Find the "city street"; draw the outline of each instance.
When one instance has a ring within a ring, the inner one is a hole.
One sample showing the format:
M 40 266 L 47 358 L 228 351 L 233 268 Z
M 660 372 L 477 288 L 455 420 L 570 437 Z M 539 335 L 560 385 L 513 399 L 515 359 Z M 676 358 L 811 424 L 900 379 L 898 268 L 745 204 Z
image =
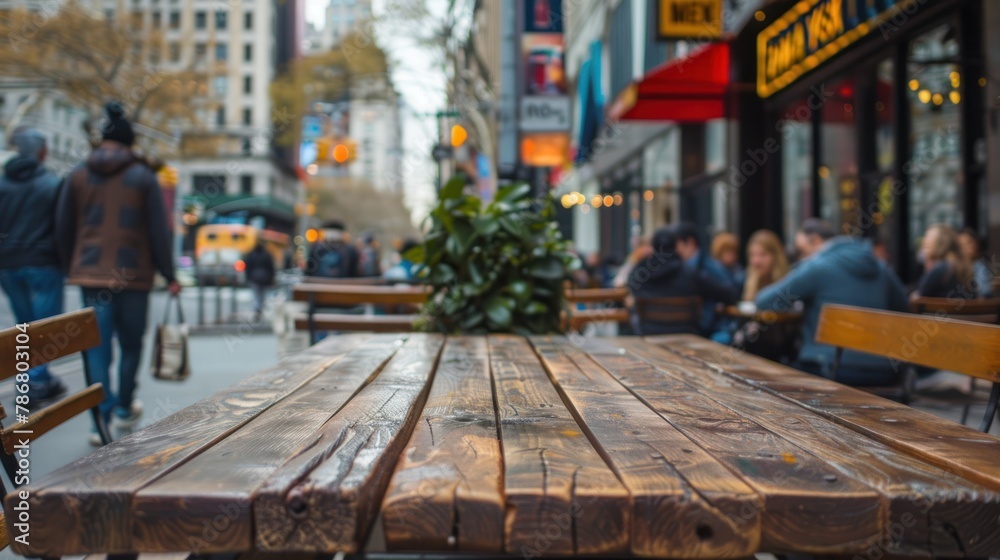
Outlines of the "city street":
M 143 402 L 144 413 L 136 428 L 147 426 L 278 361 L 278 343 L 269 323 L 252 323 L 246 320 L 252 309 L 252 299 L 249 290 L 243 289 L 237 293 L 237 302 L 244 321 L 210 333 L 193 333 L 190 342 L 192 373 L 188 381 L 176 383 L 153 380 L 149 370 L 154 325 L 161 320 L 168 297 L 164 291 L 153 291 L 137 397 Z M 82 414 L 47 434 L 32 446 L 31 477 L 40 476 L 89 453 L 95 449 L 87 442 L 91 423 L 88 414 Z M 82 356 L 75 355 L 57 361 L 51 369 L 66 383 L 69 394 L 84 387 Z M 197 288 L 189 288 L 181 294 L 185 317 L 193 325 L 197 318 Z M 0 402 L 8 411 L 12 410 L 14 393 L 12 380 L 0 384 Z M 66 290 L 66 311 L 80 308 L 79 288 L 70 285 Z M 0 324 L 6 328 L 14 323 L 7 299 L 0 296 Z M 117 439 L 122 431 L 112 432 Z M 118 370 L 112 366 L 113 376 Z M 230 306 L 227 298 L 226 309 Z

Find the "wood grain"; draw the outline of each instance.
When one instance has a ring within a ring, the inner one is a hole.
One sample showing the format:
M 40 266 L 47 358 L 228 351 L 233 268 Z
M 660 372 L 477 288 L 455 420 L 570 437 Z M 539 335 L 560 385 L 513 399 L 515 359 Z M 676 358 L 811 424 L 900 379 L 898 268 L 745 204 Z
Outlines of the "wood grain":
M 565 290 L 565 297 L 568 303 L 573 304 L 595 304 L 624 303 L 629 294 L 628 288 L 584 288 L 572 289 Z
M 77 415 L 99 405 L 104 399 L 103 387 L 98 382 L 80 391 L 47 406 L 30 415 L 26 423 L 18 423 L 3 429 L 2 434 L 3 451 L 10 455 L 16 452 L 15 446 L 25 441 L 33 441 Z M 31 432 L 29 433 L 14 433 L 19 432 Z
M 798 405 L 752 387 L 697 362 L 640 340 L 621 338 L 614 343 L 647 361 L 665 375 L 686 382 L 724 407 L 751 417 L 758 423 L 801 448 L 822 457 L 844 474 L 875 488 L 883 495 L 888 523 L 877 544 L 887 553 L 911 556 L 986 556 L 1000 549 L 1000 495 L 900 452 L 811 412 Z
M 388 550 L 462 551 L 500 553 L 503 548 L 504 498 L 502 488 L 503 468 L 497 429 L 488 353 L 485 337 L 450 337 L 445 347 L 423 412 L 397 465 L 382 505 L 382 520 Z
M 259 550 L 273 552 L 356 552 L 361 548 L 376 516 L 395 464 L 419 415 L 445 338 L 438 335 L 414 334 L 376 378 L 351 400 L 317 432 L 313 444 L 290 459 L 268 478 L 254 499 L 255 544 Z
M 100 342 L 100 336 L 93 307 L 67 313 L 30 323 L 27 328 L 27 334 L 29 350 L 28 363 L 33 368 L 60 358 L 97 346 Z M 24 341 L 23 331 L 15 327 L 0 330 L 0 380 L 12 377 L 18 372 L 16 368 L 18 362 L 24 361 L 17 347 L 26 345 L 17 342 L 19 334 Z
M 316 329 L 320 331 L 365 332 L 379 332 L 383 333 L 396 332 L 409 332 L 414 330 L 413 324 L 418 315 L 366 315 L 335 313 L 316 313 L 313 317 Z M 308 316 L 295 317 L 294 325 L 297 330 L 310 330 L 310 324 Z
M 86 457 L 57 470 L 31 485 L 32 536 L 30 547 L 14 543 L 13 549 L 20 554 L 49 557 L 96 552 L 126 553 L 134 551 L 131 535 L 131 500 L 135 492 L 221 440 L 281 399 L 319 374 L 358 344 L 367 339 L 369 335 L 350 335 L 330 338 L 300 354 L 284 359 L 280 363 L 137 432 L 101 448 Z M 5 508 L 13 507 L 16 502 L 14 495 L 5 498 Z M 385 336 L 386 343 L 391 343 L 396 337 Z M 14 530 L 8 518 L 8 530 Z
M 816 334 L 816 342 L 887 357 L 897 367 L 910 363 L 957 372 L 994 382 L 1000 382 L 1000 326 L 928 316 L 921 316 L 836 305 L 825 305 L 821 312 Z
M 293 289 L 293 297 L 295 301 L 313 302 L 320 307 L 363 305 L 361 304 L 390 305 L 420 304 L 425 303 L 431 291 L 430 287 L 420 286 L 368 286 L 346 285 L 312 284 L 298 284 Z
M 640 556 L 680 558 L 742 558 L 757 552 L 760 544 L 762 500 L 750 487 L 634 396 L 584 353 L 562 338 L 534 337 L 532 342 L 557 387 L 599 451 L 630 492 L 633 503 L 631 552 Z
M 841 554 L 864 549 L 881 535 L 885 523 L 880 495 L 870 487 L 838 471 L 828 462 L 798 447 L 746 416 L 720 406 L 716 401 L 698 393 L 693 386 L 667 376 L 645 361 L 606 342 L 602 344 L 588 344 L 587 353 L 606 369 L 634 394 L 676 428 L 742 479 L 763 497 L 762 534 L 762 549 L 773 552 L 796 551 L 818 554 Z
M 215 445 L 136 493 L 133 499 L 132 533 L 135 550 L 145 552 L 177 551 L 178 547 L 198 554 L 250 549 L 253 543 L 251 497 L 267 478 L 291 457 L 317 443 L 319 428 L 379 372 L 397 350 L 397 344 L 376 338 L 356 346 L 336 363 Z
M 1000 439 L 938 417 L 817 376 L 805 375 L 786 366 L 735 350 L 702 338 L 688 335 L 672 335 L 648 339 L 667 349 L 696 359 L 753 387 L 796 403 L 806 409 L 899 451 L 913 456 L 994 491 L 1000 491 L 1000 470 L 997 466 L 1000 455 Z
M 626 552 L 629 548 L 631 506 L 628 493 L 590 443 L 553 386 L 539 360 L 525 339 L 512 336 L 490 336 L 488 340 L 499 421 L 505 470 L 504 487 L 506 497 L 505 548 L 507 553 L 529 556 L 564 554 L 613 554 Z

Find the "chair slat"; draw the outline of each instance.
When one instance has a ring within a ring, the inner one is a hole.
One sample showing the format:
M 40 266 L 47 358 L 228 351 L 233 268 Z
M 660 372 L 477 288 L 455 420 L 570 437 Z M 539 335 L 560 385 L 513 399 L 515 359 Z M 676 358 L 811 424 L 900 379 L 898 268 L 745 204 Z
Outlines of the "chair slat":
M 29 346 L 28 363 L 30 367 L 36 367 L 60 358 L 95 347 L 100 344 L 100 335 L 97 324 L 96 315 L 92 307 L 68 313 L 30 323 L 25 334 L 17 326 L 0 331 L 0 380 L 12 377 L 18 373 L 16 369 L 18 363 L 23 361 L 23 346 Z M 28 343 L 23 343 L 26 335 Z
M 304 285 L 300 284 L 293 288 L 293 299 L 297 301 L 312 302 L 319 307 L 330 306 L 353 306 L 366 304 L 381 305 L 392 305 L 421 304 L 426 302 L 431 291 L 429 287 L 420 286 L 416 287 L 369 286 L 312 284 Z
M 415 315 L 369 315 L 322 313 L 316 313 L 313 317 L 317 331 L 347 331 L 387 333 L 400 332 L 410 332 L 414 330 L 413 323 L 419 317 Z M 295 320 L 295 328 L 299 330 L 308 330 L 310 326 L 308 316 L 298 316 Z
M 81 391 L 48 406 L 29 416 L 28 421 L 24 423 L 19 423 L 4 429 L 1 437 L 4 451 L 8 454 L 13 454 L 19 442 L 24 440 L 33 441 L 77 415 L 99 405 L 104 399 L 104 392 L 101 384 L 95 383 Z M 14 433 L 16 431 L 31 433 Z
M 816 342 L 885 357 L 897 364 L 909 363 L 957 372 L 995 382 L 1000 382 L 1000 326 L 990 325 L 929 316 L 921 316 L 837 305 L 825 305 L 822 310 L 816 336 Z

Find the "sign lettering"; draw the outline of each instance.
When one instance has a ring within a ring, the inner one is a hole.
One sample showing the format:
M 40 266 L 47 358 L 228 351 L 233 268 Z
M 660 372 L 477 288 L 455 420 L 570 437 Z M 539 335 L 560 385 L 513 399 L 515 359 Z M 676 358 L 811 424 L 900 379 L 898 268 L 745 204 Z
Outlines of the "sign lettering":
M 707 40 L 716 39 L 721 36 L 723 27 L 722 22 L 722 0 L 659 0 L 659 38 L 664 39 L 684 39 Z
M 758 35 L 758 94 L 762 97 L 767 97 L 787 86 L 806 72 L 813 69 L 868 33 L 902 9 L 911 14 L 915 5 L 924 3 L 928 0 L 801 0 Z

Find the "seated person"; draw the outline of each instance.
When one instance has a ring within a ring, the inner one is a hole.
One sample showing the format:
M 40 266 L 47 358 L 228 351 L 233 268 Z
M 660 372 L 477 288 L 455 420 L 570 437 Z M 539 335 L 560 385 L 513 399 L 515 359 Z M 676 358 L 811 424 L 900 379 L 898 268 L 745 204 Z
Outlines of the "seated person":
M 740 263 L 739 258 L 739 241 L 737 237 L 731 233 L 727 232 L 720 232 L 713 238 L 711 246 L 711 255 L 722 267 L 729 277 L 730 281 L 735 285 L 742 285 L 745 279 L 746 273 Z
M 706 272 L 697 270 L 683 261 L 677 250 L 677 241 L 673 229 L 665 227 L 655 231 L 652 242 L 652 253 L 636 263 L 629 276 L 628 287 L 637 305 L 641 305 L 640 298 L 663 298 L 700 297 L 704 300 L 732 304 L 737 301 L 737 292 L 732 286 L 718 281 Z M 688 333 L 697 334 L 704 334 L 699 325 L 694 323 L 668 323 L 652 322 L 640 323 L 636 320 L 638 332 L 643 335 Z
M 951 227 L 941 224 L 935 224 L 928 228 L 921 243 L 920 254 L 923 258 L 924 272 L 919 281 L 917 290 L 912 297 L 960 298 L 967 299 L 976 298 L 978 294 L 973 289 L 973 271 L 971 265 L 962 254 L 957 235 Z
M 993 273 L 987 261 L 983 257 L 983 241 L 974 229 L 966 228 L 959 235 L 959 241 L 963 256 L 972 264 L 976 290 L 981 298 L 992 298 Z
M 783 245 L 779 237 L 771 230 L 759 230 L 750 237 L 747 247 L 747 259 L 748 265 L 743 290 L 742 301 L 753 302 L 760 290 L 784 278 L 790 269 Z M 779 324 L 763 324 L 756 321 L 748 321 L 742 325 L 734 335 L 734 346 L 754 354 L 776 361 L 780 361 L 794 353 L 793 347 L 795 336 L 794 326 Z
M 738 293 L 739 285 L 734 282 L 730 274 L 723 265 L 710 255 L 700 249 L 698 231 L 694 223 L 682 222 L 675 227 L 676 251 L 688 266 L 714 280 L 716 284 Z M 719 317 L 715 310 L 718 304 L 726 302 L 710 297 L 706 297 L 703 306 L 700 328 L 708 336 L 719 343 L 728 344 L 732 341 L 732 322 L 725 317 Z
M 827 304 L 841 304 L 868 308 L 906 312 L 908 308 L 904 288 L 897 276 L 883 263 L 876 258 L 868 242 L 846 237 L 835 237 L 826 241 L 790 271 L 787 276 L 760 291 L 755 299 L 758 308 L 786 312 L 797 302 L 803 302 L 802 346 L 795 368 L 814 374 L 832 378 L 835 347 L 816 343 L 815 336 L 822 307 Z M 836 376 L 837 380 L 849 385 L 866 386 L 886 386 L 898 383 L 901 379 L 903 370 L 892 365 L 888 359 L 857 352 L 845 351 Z

